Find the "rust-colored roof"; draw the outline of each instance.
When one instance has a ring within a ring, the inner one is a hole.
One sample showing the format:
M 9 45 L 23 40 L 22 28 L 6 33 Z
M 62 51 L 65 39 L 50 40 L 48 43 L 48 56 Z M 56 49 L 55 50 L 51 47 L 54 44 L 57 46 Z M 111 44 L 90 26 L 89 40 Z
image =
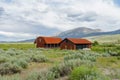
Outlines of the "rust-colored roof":
M 58 44 L 63 40 L 61 38 L 55 37 L 40 37 L 44 39 L 46 44 Z
M 91 44 L 91 42 L 90 41 L 86 39 L 76 38 L 66 38 L 75 44 Z

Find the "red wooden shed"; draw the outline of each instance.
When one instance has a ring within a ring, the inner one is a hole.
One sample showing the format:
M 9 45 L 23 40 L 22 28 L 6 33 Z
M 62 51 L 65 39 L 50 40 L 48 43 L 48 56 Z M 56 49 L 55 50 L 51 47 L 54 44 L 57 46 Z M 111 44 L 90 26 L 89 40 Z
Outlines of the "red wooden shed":
M 59 43 L 63 40 L 61 38 L 55 37 L 45 37 L 39 36 L 41 37 L 37 37 L 34 43 L 35 43 L 37 48 L 56 48 L 60 46 Z
M 62 42 L 61 40 L 60 47 L 62 49 L 67 49 L 74 50 L 78 49 L 91 48 L 91 45 L 92 43 L 86 39 L 76 38 L 68 38 L 64 39 Z

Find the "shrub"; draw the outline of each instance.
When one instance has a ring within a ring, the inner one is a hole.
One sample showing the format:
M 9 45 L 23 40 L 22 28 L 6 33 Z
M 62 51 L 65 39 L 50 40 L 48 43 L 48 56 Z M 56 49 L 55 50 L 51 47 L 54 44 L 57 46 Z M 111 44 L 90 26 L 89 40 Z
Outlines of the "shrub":
M 66 61 L 58 65 L 51 68 L 50 71 L 53 71 L 51 72 L 55 73 L 55 78 L 63 77 L 64 76 L 69 75 L 74 68 L 79 66 L 83 64 L 90 65 L 91 67 L 92 63 L 89 61 L 82 60 L 78 59 L 74 59 L 76 60 L 72 60 Z
M 55 78 L 55 74 L 53 72 L 49 71 L 45 72 L 47 71 L 43 72 L 41 72 L 38 77 L 38 80 L 54 80 Z
M 117 52 L 118 56 L 120 56 L 120 51 Z
M 54 80 L 55 78 L 55 74 L 52 72 L 45 70 L 39 72 L 38 71 L 36 72 L 32 72 L 25 80 Z
M 71 72 L 72 68 L 73 67 L 69 66 L 68 67 L 69 63 L 67 64 L 63 63 L 63 64 L 58 65 L 51 68 L 50 71 L 54 73 L 55 73 L 55 78 L 63 77 L 63 76 L 67 75 Z
M 0 80 L 22 80 L 18 74 L 16 75 L 9 77 L 11 76 L 0 76 Z
M 8 60 L 8 58 L 4 56 L 0 55 L 0 64 L 3 63 L 7 62 Z
M 16 54 L 15 49 L 10 49 L 6 51 L 5 52 L 5 53 L 11 56 L 17 55 Z
M 120 56 L 117 56 L 117 59 L 120 60 Z
M 12 64 L 8 62 L 6 63 L 4 63 L 0 65 L 0 74 L 2 75 L 9 74 L 20 73 L 21 72 L 21 68 L 16 64 Z
M 70 80 L 109 80 L 103 76 L 101 76 L 101 75 L 96 68 L 89 67 L 83 66 L 76 68 L 72 71 L 70 76 Z
M 102 53 L 102 56 L 105 57 L 109 57 L 112 56 L 108 53 Z
M 103 56 L 97 53 L 91 53 L 87 52 L 85 53 L 78 53 L 70 54 L 64 57 L 64 60 L 79 59 L 84 60 L 89 60 L 93 62 L 95 62 L 97 58 L 98 57 Z
M 34 62 L 44 62 L 48 61 L 48 58 L 46 56 L 42 55 L 34 55 L 31 57 L 31 61 Z
M 5 50 L 0 49 L 0 74 L 10 74 L 14 73 L 12 74 L 19 72 L 17 73 L 21 72 L 21 70 L 28 67 L 28 63 L 33 62 L 44 62 L 48 61 L 48 58 L 40 53 L 43 51 L 35 49 L 31 50 L 21 50 L 13 49 L 9 49 L 5 51 Z
M 38 80 L 38 78 L 40 74 L 37 72 L 33 72 L 29 74 L 25 80 Z
M 14 62 L 15 63 L 22 68 L 27 68 L 28 67 L 28 63 L 23 59 L 19 59 L 21 60 L 16 60 L 18 61 Z
M 108 53 L 112 56 L 118 56 L 118 53 L 116 52 L 110 52 Z
M 92 45 L 95 46 L 99 45 L 98 41 L 94 41 Z

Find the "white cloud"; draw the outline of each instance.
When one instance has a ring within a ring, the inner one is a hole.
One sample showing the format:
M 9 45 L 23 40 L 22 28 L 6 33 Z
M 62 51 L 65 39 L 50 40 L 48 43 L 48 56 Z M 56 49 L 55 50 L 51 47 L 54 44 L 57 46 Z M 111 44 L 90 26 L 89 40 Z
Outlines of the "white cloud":
M 21 39 L 21 36 L 23 40 L 27 38 L 31 39 L 37 37 L 39 35 L 35 34 L 23 33 L 21 33 L 9 32 L 0 31 L 0 35 L 7 37 L 19 39 Z
M 49 35 L 59 31 L 59 30 L 62 31 L 75 28 L 78 27 L 83 27 L 83 26 L 91 28 L 99 28 L 105 31 L 116 30 L 114 29 L 119 29 L 120 21 L 120 7 L 117 6 L 114 2 L 114 0 L 12 0 L 8 2 L 5 1 L 7 0 L 1 0 L 0 3 L 0 29 L 1 31 L 10 32 L 15 32 L 24 33 Z
M 22 37 L 26 38 L 30 38 L 34 36 L 38 36 L 34 34 L 22 33 L 18 33 L 8 32 L 0 31 L 0 34 L 5 36 L 8 37 L 13 37 L 18 38 Z

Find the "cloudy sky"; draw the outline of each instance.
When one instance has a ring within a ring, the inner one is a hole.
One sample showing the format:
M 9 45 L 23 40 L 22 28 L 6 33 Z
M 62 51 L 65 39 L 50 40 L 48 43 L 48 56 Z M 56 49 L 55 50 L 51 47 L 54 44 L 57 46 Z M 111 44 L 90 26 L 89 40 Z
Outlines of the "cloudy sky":
M 108 31 L 120 29 L 120 0 L 0 0 L 0 41 L 6 40 L 4 41 L 17 40 L 21 40 L 35 38 L 36 36 L 43 35 L 49 36 L 58 34 L 59 32 L 75 28 L 80 27 L 86 27 L 96 29 L 101 29 L 104 31 Z

